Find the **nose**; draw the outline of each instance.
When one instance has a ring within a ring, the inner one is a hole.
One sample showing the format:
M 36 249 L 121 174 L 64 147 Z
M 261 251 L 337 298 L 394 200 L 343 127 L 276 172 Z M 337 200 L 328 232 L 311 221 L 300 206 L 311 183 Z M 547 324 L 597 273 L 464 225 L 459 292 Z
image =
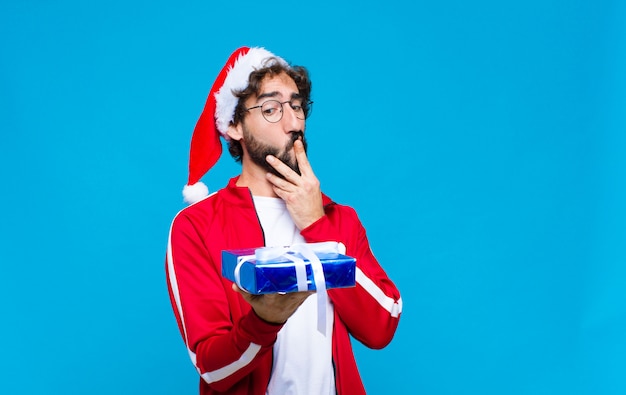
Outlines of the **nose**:
M 283 114 L 282 121 L 285 133 L 289 133 L 297 131 L 304 131 L 304 125 L 305 121 L 297 118 L 295 112 L 287 102 L 283 106 Z

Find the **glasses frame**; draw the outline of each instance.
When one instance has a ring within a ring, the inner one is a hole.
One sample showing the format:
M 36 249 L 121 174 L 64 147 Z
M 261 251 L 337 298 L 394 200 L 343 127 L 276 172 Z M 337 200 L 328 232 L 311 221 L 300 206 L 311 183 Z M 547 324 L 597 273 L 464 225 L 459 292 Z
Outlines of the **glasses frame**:
M 274 121 L 270 121 L 261 110 L 261 114 L 266 121 L 270 123 L 277 123 L 281 121 L 283 117 L 284 113 L 284 104 L 289 103 L 290 106 L 294 111 L 292 103 L 295 100 L 293 99 L 282 102 L 278 100 L 272 99 L 266 101 L 259 105 L 244 109 L 249 112 L 249 111 L 257 108 L 261 108 L 267 103 L 272 102 L 276 102 L 280 104 L 280 117 Z M 311 107 L 314 101 L 307 101 L 306 104 L 307 110 L 305 115 L 304 112 L 305 105 L 304 101 L 300 106 L 302 109 L 304 116 L 303 118 L 299 118 L 296 113 L 296 119 L 306 120 L 309 116 L 311 112 Z

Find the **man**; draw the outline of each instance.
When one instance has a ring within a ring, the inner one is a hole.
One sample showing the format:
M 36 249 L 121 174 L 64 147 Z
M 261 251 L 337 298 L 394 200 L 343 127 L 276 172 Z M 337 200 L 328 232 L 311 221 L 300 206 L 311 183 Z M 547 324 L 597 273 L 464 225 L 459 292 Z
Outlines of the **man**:
M 400 295 L 371 252 L 364 229 L 353 209 L 335 203 L 320 192 L 320 185 L 306 156 L 305 121 L 310 109 L 310 81 L 305 68 L 293 66 L 262 48 L 243 47 L 233 53 L 215 81 L 192 137 L 188 183 L 183 192 L 186 201 L 193 204 L 179 212 L 171 226 L 166 263 L 167 280 L 173 309 L 190 356 L 201 377 L 200 394 L 365 394 L 353 354 L 349 334 L 370 348 L 382 348 L 390 342 L 396 330 L 402 307 Z M 346 254 L 356 258 L 356 287 L 328 290 L 325 306 L 327 335 L 317 330 L 317 298 L 306 292 L 256 296 L 247 293 L 221 276 L 221 250 L 311 243 L 324 241 L 341 242 L 346 248 Z M 230 154 L 242 163 L 241 174 L 231 180 L 225 188 L 207 197 L 208 190 L 199 180 L 214 164 L 221 154 L 220 135 L 228 141 Z

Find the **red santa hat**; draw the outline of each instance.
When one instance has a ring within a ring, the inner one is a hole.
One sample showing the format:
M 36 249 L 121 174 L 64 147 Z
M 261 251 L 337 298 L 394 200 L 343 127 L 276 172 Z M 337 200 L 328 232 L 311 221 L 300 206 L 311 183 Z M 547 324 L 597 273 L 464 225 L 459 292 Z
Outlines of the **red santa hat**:
M 250 73 L 258 69 L 276 64 L 288 65 L 286 61 L 263 48 L 257 48 L 241 47 L 232 53 L 227 62 L 218 75 L 211 89 L 202 113 L 196 125 L 192 136 L 189 163 L 189 172 L 187 185 L 183 189 L 184 201 L 191 204 L 201 200 L 208 195 L 208 188 L 200 180 L 218 160 L 222 152 L 220 135 L 228 140 L 227 130 L 233 120 L 235 109 L 238 103 L 238 98 L 232 93 L 244 90 L 248 86 Z

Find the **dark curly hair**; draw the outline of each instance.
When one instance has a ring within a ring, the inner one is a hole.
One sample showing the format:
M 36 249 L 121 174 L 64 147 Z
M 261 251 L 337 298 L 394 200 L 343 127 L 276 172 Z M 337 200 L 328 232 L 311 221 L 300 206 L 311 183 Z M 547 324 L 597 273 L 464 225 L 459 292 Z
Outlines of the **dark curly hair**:
M 272 77 L 284 73 L 293 79 L 299 91 L 302 100 L 305 119 L 308 115 L 310 110 L 310 105 L 311 83 L 308 72 L 303 66 L 286 66 L 275 61 L 272 65 L 254 71 L 250 74 L 248 85 L 244 90 L 232 92 L 238 99 L 238 103 L 235 109 L 233 120 L 233 125 L 238 125 L 243 119 L 246 113 L 244 102 L 253 95 L 258 96 L 261 92 L 260 90 L 263 79 L 267 76 Z M 240 141 L 232 139 L 228 139 L 228 149 L 230 154 L 237 162 L 241 162 L 243 151 Z

